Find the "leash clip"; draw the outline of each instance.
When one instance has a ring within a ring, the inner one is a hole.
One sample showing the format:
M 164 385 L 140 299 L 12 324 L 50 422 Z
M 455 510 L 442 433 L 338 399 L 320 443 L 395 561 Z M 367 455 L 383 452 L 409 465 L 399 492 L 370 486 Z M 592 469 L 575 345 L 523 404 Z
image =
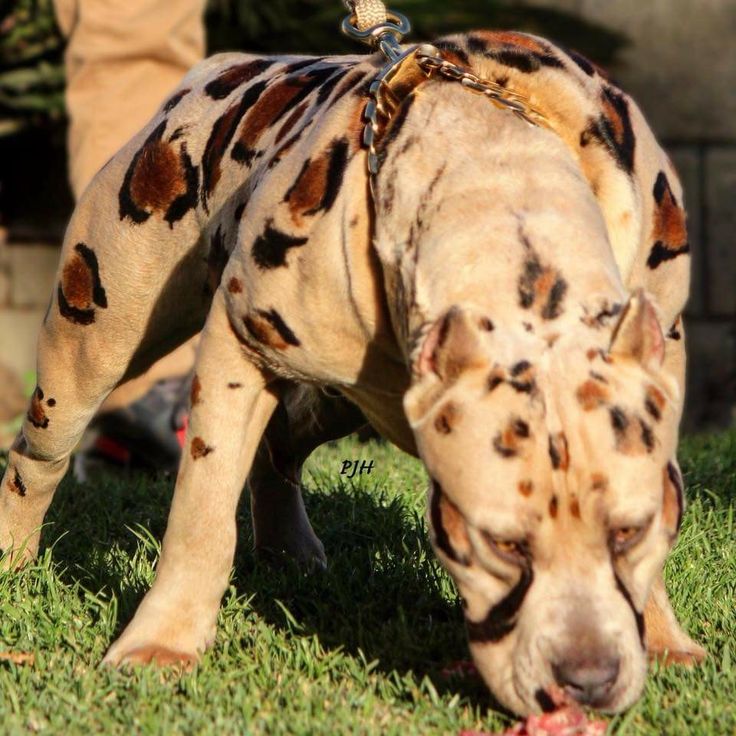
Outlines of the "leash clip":
M 354 11 L 343 20 L 341 29 L 344 34 L 353 39 L 366 44 L 379 51 L 391 62 L 395 62 L 402 56 L 403 52 L 400 45 L 403 37 L 411 31 L 411 25 L 409 19 L 402 14 L 395 11 L 386 10 L 386 20 L 364 30 L 359 29 L 357 16 Z

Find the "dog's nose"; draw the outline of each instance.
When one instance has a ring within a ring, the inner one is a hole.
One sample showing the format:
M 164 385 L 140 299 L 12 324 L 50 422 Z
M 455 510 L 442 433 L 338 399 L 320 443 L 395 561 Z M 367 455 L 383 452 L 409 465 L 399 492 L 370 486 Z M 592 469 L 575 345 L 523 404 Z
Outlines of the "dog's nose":
M 618 677 L 619 671 L 619 658 L 604 658 L 596 661 L 577 659 L 567 659 L 553 665 L 553 674 L 558 684 L 571 696 L 580 703 L 599 707 L 605 704 L 612 688 Z

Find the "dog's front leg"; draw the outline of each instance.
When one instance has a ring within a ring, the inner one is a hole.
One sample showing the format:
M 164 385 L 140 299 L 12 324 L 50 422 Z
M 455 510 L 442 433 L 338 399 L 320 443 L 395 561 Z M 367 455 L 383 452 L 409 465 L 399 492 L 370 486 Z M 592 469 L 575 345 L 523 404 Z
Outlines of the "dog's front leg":
M 236 507 L 261 436 L 277 402 L 261 371 L 248 361 L 229 323 L 222 295 L 217 292 L 202 338 L 196 363 L 190 423 L 155 581 L 132 620 L 105 657 L 105 662 L 114 665 L 155 662 L 161 664 L 193 662 L 213 642 L 219 605 L 228 583 L 236 542 Z

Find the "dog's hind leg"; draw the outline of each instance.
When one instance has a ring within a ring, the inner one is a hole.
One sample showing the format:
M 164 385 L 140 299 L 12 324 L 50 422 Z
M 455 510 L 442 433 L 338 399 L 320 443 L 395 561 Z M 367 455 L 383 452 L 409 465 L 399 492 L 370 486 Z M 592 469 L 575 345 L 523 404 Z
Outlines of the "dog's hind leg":
M 320 388 L 305 385 L 289 384 L 281 390 L 281 402 L 269 423 L 248 480 L 251 496 L 255 548 L 259 555 L 271 558 L 285 555 L 308 567 L 324 567 L 326 563 L 323 545 L 314 532 L 304 507 L 300 483 L 303 463 L 317 446 L 351 433 L 366 423 L 363 413 L 351 402 L 340 396 L 328 396 Z
M 200 343 L 195 366 L 189 427 L 155 581 L 140 605 L 133 619 L 106 655 L 104 662 L 115 665 L 154 662 L 160 664 L 192 662 L 213 641 L 220 600 L 227 587 L 236 545 L 236 508 L 259 442 L 278 400 L 267 376 L 250 361 L 230 323 L 221 290 L 217 290 Z
M 7 554 L 3 565 L 13 567 L 36 555 L 41 525 L 57 485 L 68 468 L 70 455 L 98 407 L 119 382 L 144 371 L 151 363 L 198 331 L 208 306 L 199 299 L 194 306 L 182 306 L 181 289 L 194 289 L 201 296 L 206 268 L 196 232 L 181 223 L 173 233 L 165 222 L 132 225 L 119 221 L 114 211 L 106 218 L 100 216 L 115 200 L 114 182 L 104 171 L 80 204 L 67 231 L 52 301 L 39 335 L 37 383 L 24 424 L 11 449 L 0 491 L 0 545 Z

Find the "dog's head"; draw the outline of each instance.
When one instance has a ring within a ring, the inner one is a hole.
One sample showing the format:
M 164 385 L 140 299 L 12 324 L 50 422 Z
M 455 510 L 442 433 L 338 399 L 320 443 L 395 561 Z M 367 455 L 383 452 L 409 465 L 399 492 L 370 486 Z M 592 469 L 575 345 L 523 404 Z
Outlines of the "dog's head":
M 546 706 L 546 688 L 557 682 L 580 701 L 603 710 L 618 711 L 630 705 L 642 691 L 646 670 L 643 610 L 652 585 L 677 534 L 682 510 L 681 478 L 675 460 L 678 418 L 677 383 L 663 372 L 664 338 L 654 307 L 641 292 L 631 298 L 617 325 L 604 335 L 591 330 L 591 339 L 562 335 L 550 345 L 531 335 L 505 334 L 489 318 L 470 309 L 454 307 L 433 325 L 415 362 L 415 377 L 404 406 L 431 479 L 429 516 L 433 545 L 462 595 L 471 651 L 484 680 L 501 703 L 522 715 Z

